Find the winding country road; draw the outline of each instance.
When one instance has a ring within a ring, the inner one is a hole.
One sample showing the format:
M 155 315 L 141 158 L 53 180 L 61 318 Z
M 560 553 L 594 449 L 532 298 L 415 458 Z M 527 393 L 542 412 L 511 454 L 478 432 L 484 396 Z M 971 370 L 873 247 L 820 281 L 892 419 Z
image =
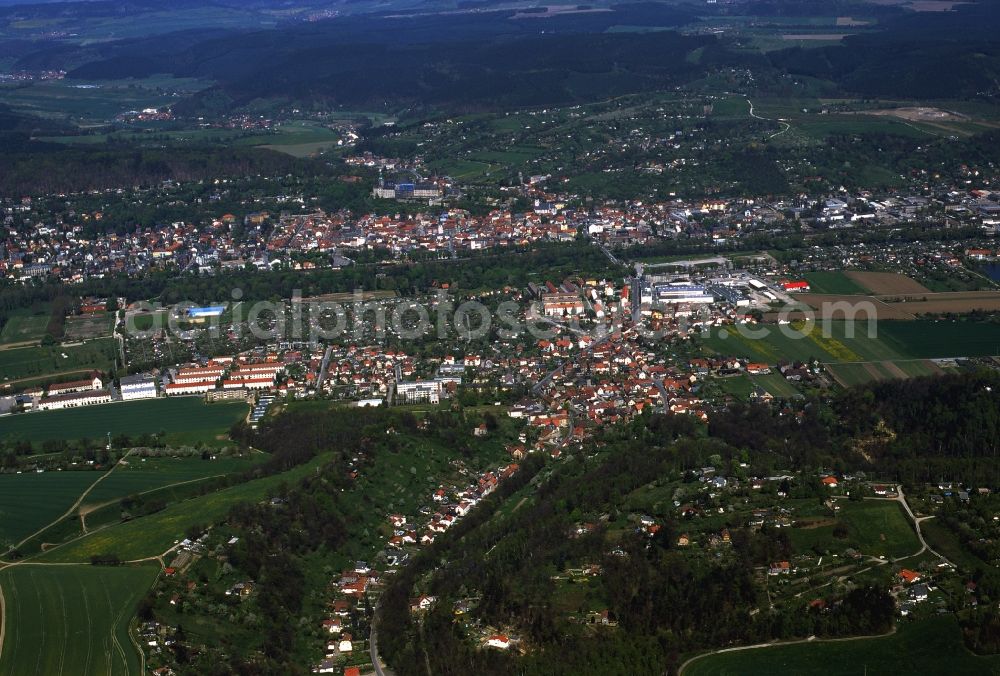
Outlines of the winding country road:
M 770 135 L 769 138 L 774 138 L 790 130 L 791 125 L 783 120 L 779 119 L 776 120 L 771 118 L 767 118 L 756 114 L 755 112 L 753 103 L 748 99 L 746 99 L 750 109 L 748 114 L 752 117 L 764 121 L 775 121 L 784 126 L 783 129 Z

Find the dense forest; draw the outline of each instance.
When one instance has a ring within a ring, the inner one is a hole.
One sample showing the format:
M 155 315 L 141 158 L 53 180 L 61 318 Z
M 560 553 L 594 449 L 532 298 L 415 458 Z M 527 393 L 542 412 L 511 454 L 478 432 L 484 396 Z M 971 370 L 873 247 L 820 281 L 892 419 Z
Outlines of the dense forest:
M 792 48 L 754 55 L 727 38 L 661 30 L 701 24 L 700 17 L 731 12 L 724 4 L 693 10 L 679 4 L 623 3 L 600 11 L 547 15 L 543 32 L 518 9 L 414 15 L 383 13 L 345 15 L 329 21 L 290 24 L 263 31 L 191 31 L 103 43 L 22 50 L 17 67 L 26 69 L 65 68 L 80 79 L 116 79 L 161 73 L 214 80 L 219 84 L 178 105 L 176 110 L 190 115 L 213 114 L 266 99 L 362 108 L 406 105 L 476 110 L 582 102 L 684 84 L 721 68 L 751 68 L 760 72 L 805 76 L 830 83 L 848 94 L 918 98 L 958 98 L 995 95 L 1000 58 L 990 30 L 998 18 L 996 3 L 961 4 L 954 12 L 905 12 L 897 8 L 864 7 L 867 15 L 880 17 L 877 28 L 849 36 L 842 45 L 808 49 Z M 855 15 L 852 2 L 837 11 L 827 3 L 774 1 L 747 3 L 746 15 L 768 17 Z M 656 26 L 660 31 L 621 34 L 610 29 L 624 26 Z
M 167 180 L 194 181 L 230 177 L 266 175 L 275 176 L 294 172 L 306 176 L 329 173 L 325 165 L 314 161 L 297 159 L 278 152 L 260 148 L 220 147 L 215 146 L 162 149 L 101 147 L 97 149 L 76 148 L 6 137 L 7 152 L 0 154 L 0 195 L 14 196 L 83 191 L 128 186 L 146 187 L 158 185 Z

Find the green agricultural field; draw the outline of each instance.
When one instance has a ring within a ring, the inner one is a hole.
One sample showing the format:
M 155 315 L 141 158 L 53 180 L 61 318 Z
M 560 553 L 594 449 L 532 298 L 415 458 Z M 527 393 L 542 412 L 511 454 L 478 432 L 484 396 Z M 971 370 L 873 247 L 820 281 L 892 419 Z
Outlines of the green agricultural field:
M 816 548 L 837 553 L 852 547 L 867 556 L 884 556 L 894 558 L 902 558 L 916 553 L 920 548 L 915 532 L 904 514 L 900 505 L 896 502 L 870 500 L 859 502 L 839 501 L 841 510 L 836 519 L 848 526 L 847 538 L 839 539 L 833 535 L 834 524 L 810 528 L 792 528 L 789 533 L 793 547 L 797 553 L 810 553 Z
M 938 519 L 929 519 L 921 523 L 921 531 L 928 543 L 933 549 L 965 571 L 974 571 L 978 569 L 987 570 L 991 565 L 982 559 L 974 552 L 967 548 L 955 532 Z
M 927 376 L 940 374 L 944 372 L 931 361 L 918 359 L 908 359 L 889 362 L 876 362 L 829 364 L 827 368 L 837 381 L 848 387 L 881 380 Z
M 441 160 L 434 162 L 428 162 L 428 167 L 438 172 L 448 175 L 455 179 L 468 180 L 479 178 L 491 170 L 494 165 L 492 163 L 460 159 L 451 159 L 447 160 Z
M 39 346 L 0 350 L 0 383 L 27 378 L 35 378 L 84 369 L 94 369 L 107 372 L 113 368 L 116 348 L 114 339 L 106 338 L 75 345 L 58 345 L 47 347 Z
M 131 457 L 127 459 L 128 465 L 117 467 L 112 474 L 102 481 L 88 495 L 84 502 L 84 506 L 106 503 L 134 494 L 143 493 L 174 484 L 235 473 L 248 469 L 269 456 L 263 454 L 239 458 L 231 458 L 225 457 L 214 460 L 203 460 L 199 457 L 189 458 L 150 458 L 146 459 Z
M 925 359 L 953 357 L 968 357 L 1000 355 L 1000 326 L 984 322 L 919 320 L 921 321 L 880 322 L 878 326 L 879 338 L 906 351 L 906 356 Z
M 0 584 L 6 607 L 0 672 L 6 676 L 33 676 L 43 674 L 103 674 L 130 676 L 144 674 L 144 659 L 129 633 L 129 626 L 139 600 L 155 580 L 158 570 L 156 566 L 101 568 L 88 566 L 52 567 L 22 565 L 0 571 Z
M 926 360 L 905 360 L 893 363 L 909 377 L 916 377 L 941 374 L 943 370 L 932 362 Z
M 223 519 L 231 507 L 242 502 L 255 502 L 268 498 L 282 483 L 293 484 L 329 460 L 330 455 L 322 455 L 306 464 L 283 473 L 251 481 L 171 505 L 157 513 L 96 531 L 62 546 L 50 549 L 37 559 L 44 562 L 87 563 L 93 555 L 114 554 L 125 560 L 135 560 L 161 555 L 183 538 L 186 530 L 194 524 L 210 525 Z
M 861 674 L 872 676 L 895 676 L 899 674 L 920 674 L 924 676 L 980 676 L 1000 674 L 1000 658 L 993 656 L 985 657 L 972 655 L 963 645 L 960 629 L 953 615 L 946 615 L 903 624 L 894 636 L 830 642 L 813 642 L 723 653 L 696 660 L 681 672 L 683 676 L 853 676 Z
M 117 500 L 129 495 L 154 491 L 166 487 L 243 471 L 266 458 L 265 453 L 243 458 L 220 458 L 216 460 L 203 460 L 199 458 L 150 458 L 144 462 L 139 458 L 130 458 L 127 465 L 119 465 L 110 473 L 90 470 L 15 474 L 0 474 L 0 550 L 4 550 L 57 520 L 93 485 L 82 504 L 85 510 L 110 502 L 113 506 L 112 515 L 117 521 L 119 510 Z M 80 532 L 78 519 L 74 516 L 38 535 L 37 542 L 59 542 Z M 32 549 L 29 543 L 22 552 Z M 93 525 L 89 516 L 87 524 Z
M 704 345 L 717 354 L 742 357 L 772 364 L 779 360 L 804 361 L 815 358 L 824 363 L 876 362 L 947 357 L 968 357 L 1000 354 L 1000 328 L 990 323 L 918 320 L 914 321 L 884 321 L 876 323 L 874 335 L 869 336 L 867 322 L 834 321 L 829 323 L 830 335 L 824 338 L 821 324 L 817 323 L 808 334 L 796 324 L 782 326 L 772 325 L 757 328 L 767 330 L 767 336 L 752 338 L 740 334 L 732 327 L 715 330 L 703 338 Z M 853 337 L 847 336 L 853 327 Z
M 851 387 L 864 384 L 876 380 L 886 379 L 888 377 L 873 363 L 846 363 L 842 364 L 833 364 L 826 366 L 837 381 L 846 387 Z
M 900 505 L 893 501 L 868 500 L 854 503 L 840 501 L 842 508 L 840 517 L 848 526 L 850 534 L 849 538 L 857 542 L 859 548 L 862 553 L 899 558 L 914 554 L 921 548 L 914 530 Z
M 104 438 L 109 432 L 114 436 L 120 434 L 131 436 L 166 432 L 165 441 L 174 445 L 217 442 L 227 433 L 231 425 L 247 414 L 247 406 L 240 402 L 207 403 L 197 396 L 114 403 L 82 408 L 26 413 L 0 418 L 0 434 L 9 439 L 25 439 L 35 444 L 51 439 Z
M 867 294 L 867 290 L 848 277 L 841 271 L 818 271 L 804 274 L 803 276 L 809 284 L 811 293 L 828 294 Z
M 0 474 L 0 551 L 5 551 L 7 547 L 16 543 L 55 520 L 67 511 L 84 490 L 101 476 L 103 472 L 91 471 L 55 472 L 16 474 Z
M 0 333 L 0 345 L 7 345 L 32 341 L 38 341 L 44 336 L 50 318 L 49 305 L 45 304 L 35 309 L 24 309 L 13 311 L 7 318 Z
M 773 372 L 766 375 L 759 375 L 749 376 L 751 381 L 762 388 L 773 396 L 779 398 L 790 398 L 795 397 L 801 394 L 798 389 L 777 372 Z
M 836 321 L 830 323 L 830 336 L 824 338 L 822 328 L 817 322 L 808 333 L 797 325 L 767 325 L 758 329 L 766 332 L 766 336 L 755 338 L 743 335 L 733 328 L 716 330 L 704 338 L 704 343 L 717 354 L 743 357 L 772 364 L 780 360 L 803 361 L 818 359 L 823 362 L 879 361 L 901 357 L 897 348 L 878 337 L 868 338 L 865 322 L 854 322 Z M 853 327 L 854 336 L 849 338 L 848 334 Z

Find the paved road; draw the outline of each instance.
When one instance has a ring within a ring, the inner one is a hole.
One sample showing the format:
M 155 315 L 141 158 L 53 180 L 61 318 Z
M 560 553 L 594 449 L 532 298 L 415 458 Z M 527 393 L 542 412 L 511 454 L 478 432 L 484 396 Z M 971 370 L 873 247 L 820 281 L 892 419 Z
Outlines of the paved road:
M 322 392 L 322 386 L 327 374 L 327 370 L 332 351 L 332 346 L 327 346 L 324 355 L 317 380 L 316 388 L 317 392 Z
M 623 265 L 623 263 L 603 244 L 595 241 L 596 246 L 606 255 L 611 262 L 617 265 Z
M 370 647 L 369 651 L 371 660 L 375 671 L 376 676 L 394 676 L 394 673 L 390 670 L 383 668 L 382 664 L 379 657 L 377 647 L 377 633 L 376 628 L 378 611 L 377 607 L 372 620 L 369 643 Z
M 654 378 L 654 383 L 661 395 L 663 412 L 665 414 L 669 413 L 668 403 L 669 399 L 669 395 L 663 383 L 662 379 L 658 378 Z

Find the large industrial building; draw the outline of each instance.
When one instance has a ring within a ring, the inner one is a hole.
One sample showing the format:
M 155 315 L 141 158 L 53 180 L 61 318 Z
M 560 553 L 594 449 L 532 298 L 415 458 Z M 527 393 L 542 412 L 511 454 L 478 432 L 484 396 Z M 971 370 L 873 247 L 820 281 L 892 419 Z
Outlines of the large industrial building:
M 685 280 L 658 280 L 654 278 L 642 278 L 637 280 L 640 291 L 639 302 L 641 306 L 650 306 L 654 304 L 708 304 L 715 301 L 713 294 L 708 291 L 704 285 L 694 284 Z
M 133 375 L 120 378 L 120 391 L 122 400 L 127 401 L 132 400 L 154 398 L 157 396 L 156 380 L 151 376 L 141 375 Z
M 441 189 L 435 182 L 397 182 L 386 180 L 380 180 L 373 190 L 373 195 L 378 198 L 403 200 L 412 199 L 436 199 L 441 197 L 443 193 Z

